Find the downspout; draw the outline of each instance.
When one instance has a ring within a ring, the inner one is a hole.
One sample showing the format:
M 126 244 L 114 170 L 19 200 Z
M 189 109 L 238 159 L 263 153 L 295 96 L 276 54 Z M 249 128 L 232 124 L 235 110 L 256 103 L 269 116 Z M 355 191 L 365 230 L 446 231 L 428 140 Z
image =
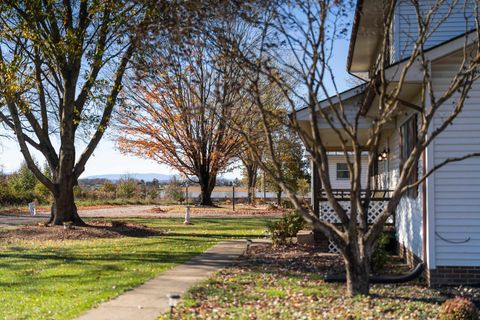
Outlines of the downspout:
M 427 262 L 427 207 L 427 179 L 425 179 L 422 183 L 422 259 L 426 264 Z M 425 150 L 422 154 L 422 176 L 426 172 L 427 166 L 426 154 Z

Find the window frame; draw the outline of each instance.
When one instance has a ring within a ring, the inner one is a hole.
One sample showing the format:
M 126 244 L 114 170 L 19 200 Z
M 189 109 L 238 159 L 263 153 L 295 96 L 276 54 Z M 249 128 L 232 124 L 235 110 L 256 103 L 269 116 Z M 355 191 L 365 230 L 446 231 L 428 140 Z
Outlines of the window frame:
M 403 166 L 406 159 L 412 151 L 415 145 L 418 141 L 418 130 L 417 115 L 415 114 L 406 120 L 400 127 L 400 151 L 401 169 L 403 169 Z M 406 185 L 415 184 L 418 180 L 418 161 L 413 169 L 413 173 L 409 178 Z M 407 197 L 416 199 L 418 196 L 418 186 L 417 186 L 406 191 L 405 194 Z
M 350 180 L 350 172 L 348 166 L 349 165 L 345 162 L 337 162 L 336 165 L 336 180 Z M 347 177 L 339 177 L 339 172 L 345 173 L 345 172 L 347 173 Z M 339 169 L 339 165 L 345 165 L 345 169 Z

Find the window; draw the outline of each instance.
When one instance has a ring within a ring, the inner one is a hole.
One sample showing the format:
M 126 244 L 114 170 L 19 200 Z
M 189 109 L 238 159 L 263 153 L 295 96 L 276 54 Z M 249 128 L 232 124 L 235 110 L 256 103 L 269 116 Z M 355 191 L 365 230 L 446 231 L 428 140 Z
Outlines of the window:
M 417 116 L 413 116 L 403 124 L 400 129 L 401 141 L 401 165 L 403 166 L 404 161 L 408 158 L 414 147 L 417 142 Z M 413 184 L 418 181 L 418 163 L 414 166 L 412 174 L 408 180 L 407 185 Z M 410 189 L 406 192 L 407 197 L 416 198 L 418 194 L 418 189 L 417 187 Z
M 342 180 L 349 179 L 350 177 L 349 169 L 348 168 L 347 163 L 337 163 L 336 168 L 337 181 L 338 180 Z

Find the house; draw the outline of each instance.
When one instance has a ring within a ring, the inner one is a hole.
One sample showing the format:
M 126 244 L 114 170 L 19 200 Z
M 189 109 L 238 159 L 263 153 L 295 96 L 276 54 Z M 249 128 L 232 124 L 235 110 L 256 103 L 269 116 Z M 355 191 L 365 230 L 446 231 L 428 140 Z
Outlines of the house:
M 331 183 L 333 189 L 339 190 L 343 190 L 350 189 L 350 174 L 347 163 L 343 152 L 331 152 L 328 154 L 329 164 L 329 175 Z M 368 179 L 367 175 L 368 155 L 364 154 L 362 157 L 361 166 L 362 164 L 362 177 L 361 181 L 362 185 L 362 188 L 365 188 Z
M 426 277 L 430 285 L 459 284 L 480 284 L 480 158 L 470 158 L 463 161 L 449 164 L 432 174 L 417 188 L 410 191 L 402 198 L 392 222 L 396 228 L 396 236 L 401 252 L 412 265 L 422 260 L 426 266 Z M 471 17 L 469 21 L 473 24 L 474 5 L 464 7 L 462 1 L 458 4 L 427 41 L 424 52 L 431 65 L 434 91 L 440 94 L 446 89 L 449 79 L 457 72 L 462 60 L 465 45 L 470 46 L 477 43 L 476 32 L 466 32 L 471 25 L 466 25 L 465 15 Z M 480 151 L 480 80 L 473 85 L 462 112 L 449 127 L 428 146 L 417 166 L 417 178 L 446 159 Z M 383 161 L 377 163 L 377 169 L 371 177 L 378 189 L 388 190 L 395 187 L 398 177 L 401 159 L 409 153 L 418 128 L 417 110 L 406 105 L 383 130 L 380 145 L 385 154 Z M 349 72 L 363 79 L 371 77 L 371 67 L 378 55 L 379 43 L 383 33 L 381 7 L 376 0 L 358 0 L 352 33 L 347 66 Z M 398 1 L 393 22 L 393 32 L 390 37 L 390 66 L 387 70 L 395 82 L 396 72 L 405 62 L 412 44 L 410 36 L 416 32 L 415 11 L 410 1 Z M 407 103 L 415 104 L 421 100 L 420 68 L 414 66 L 408 74 L 400 97 Z M 358 106 L 366 94 L 367 87 L 363 84 L 339 94 L 348 113 L 356 114 Z M 322 139 L 330 152 L 341 151 L 341 145 L 329 124 L 324 121 L 318 124 Z M 317 179 L 312 179 L 312 200 L 320 216 L 329 219 L 328 212 L 317 205 L 319 185 Z M 359 121 L 360 135 L 367 132 L 370 126 L 368 114 Z M 309 117 L 307 109 L 297 111 L 297 120 L 307 126 Z M 438 124 L 449 112 L 449 103 L 445 103 L 445 109 L 436 114 L 434 122 Z M 448 12 L 448 7 L 439 9 L 439 14 Z M 422 5 L 428 6 L 432 1 L 421 1 Z M 336 96 L 329 99 L 335 103 L 340 100 Z

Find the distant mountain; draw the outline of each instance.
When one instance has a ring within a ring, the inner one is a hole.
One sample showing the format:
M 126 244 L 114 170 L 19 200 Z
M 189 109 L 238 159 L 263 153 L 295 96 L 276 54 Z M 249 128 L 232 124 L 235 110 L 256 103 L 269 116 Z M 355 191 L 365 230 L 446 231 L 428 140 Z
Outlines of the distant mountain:
M 151 173 L 130 173 L 128 174 L 112 174 L 96 175 L 84 177 L 81 178 L 81 180 L 92 179 L 104 179 L 112 181 L 117 181 L 121 179 L 128 178 L 132 178 L 137 180 L 152 181 L 153 179 L 157 179 L 159 181 L 170 181 L 174 176 L 175 175 L 170 175 Z

